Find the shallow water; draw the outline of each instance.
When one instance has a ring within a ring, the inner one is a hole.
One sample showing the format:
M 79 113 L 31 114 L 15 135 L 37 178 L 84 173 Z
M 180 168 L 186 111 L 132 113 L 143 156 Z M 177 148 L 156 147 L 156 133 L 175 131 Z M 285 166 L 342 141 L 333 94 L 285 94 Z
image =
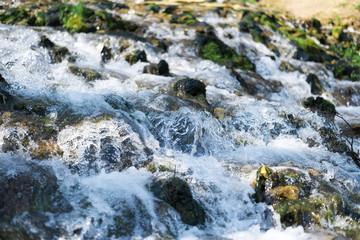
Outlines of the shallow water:
M 299 72 L 286 72 L 278 70 L 282 60 L 290 61 L 326 80 L 328 92 L 340 84 L 331 73 L 319 64 L 290 60 L 295 48 L 286 40 L 275 34 L 273 42 L 284 49 L 278 57 L 263 45 L 253 41 L 250 35 L 242 33 L 235 27 L 220 28 L 217 24 L 222 21 L 231 23 L 231 19 L 221 19 L 212 15 L 205 15 L 204 20 L 215 26 L 217 36 L 229 45 L 245 53 L 255 64 L 258 73 L 266 80 L 277 80 L 284 86 L 279 93 L 272 93 L 262 99 L 244 94 L 241 85 L 226 68 L 210 61 L 197 58 L 192 45 L 188 46 L 185 41 L 196 38 L 195 31 L 186 31 L 180 27 L 173 29 L 162 23 L 153 23 L 144 34 L 172 40 L 172 44 L 166 53 L 157 52 L 150 44 L 129 40 L 133 45 L 121 54 L 118 50 L 124 37 L 81 33 L 73 35 L 51 29 L 0 25 L 0 69 L 2 76 L 9 82 L 12 95 L 33 99 L 40 99 L 51 104 L 50 110 L 47 114 L 53 124 L 64 109 L 70 109 L 88 119 L 61 129 L 56 138 L 57 143 L 63 153 L 62 157 L 52 157 L 39 163 L 54 168 L 60 189 L 73 208 L 72 212 L 49 214 L 50 220 L 46 223 L 49 227 L 60 226 L 75 239 L 106 239 L 114 216 L 130 217 L 135 223 L 130 239 L 152 239 L 163 238 L 169 232 L 182 239 L 323 239 L 326 235 L 304 232 L 304 228 L 281 228 L 279 217 L 266 203 L 255 203 L 250 196 L 255 192 L 251 185 L 257 169 L 263 164 L 273 168 L 290 167 L 306 173 L 308 169 L 322 171 L 328 183 L 356 194 L 360 191 L 360 171 L 349 157 L 328 151 L 321 143 L 321 136 L 317 130 L 327 124 L 324 118 L 304 108 L 300 102 L 311 95 L 310 87 L 305 81 L 306 75 Z M 169 95 L 169 90 L 178 77 L 163 77 L 141 73 L 146 63 L 139 62 L 131 66 L 123 59 L 126 53 L 139 48 L 145 50 L 149 62 L 168 61 L 171 74 L 199 79 L 206 83 L 206 97 L 210 106 L 225 109 L 224 119 L 217 119 L 207 111 L 190 106 L 184 101 Z M 207 217 L 205 227 L 192 227 L 184 224 L 174 209 L 164 207 L 148 189 L 152 179 L 170 177 L 174 175 L 182 177 L 189 184 L 194 198 L 203 204 Z M 100 73 L 103 79 L 88 82 L 68 71 L 69 61 L 52 64 L 46 49 L 38 46 L 42 34 L 58 45 L 67 47 L 71 53 L 77 56 L 75 65 L 92 69 Z M 25 165 L 14 165 L 12 159 L 29 162 L 30 156 L 26 149 L 10 154 L 0 154 L 1 163 L 0 169 L 8 174 L 15 174 L 23 169 Z M 335 108 L 351 123 L 360 123 L 359 106 L 348 105 Z M 100 53 L 104 45 L 109 46 L 114 52 L 114 58 L 107 63 L 102 62 Z M 295 115 L 306 122 L 300 128 L 292 125 L 283 117 L 283 113 Z M 145 168 L 149 160 L 158 167 L 162 166 L 169 170 L 152 173 Z M 0 127 L 0 146 L 4 145 L 3 138 L 9 135 L 12 129 Z M 15 126 L 18 134 L 26 134 L 26 129 Z M 307 143 L 309 138 L 318 146 L 309 147 Z M 332 96 L 324 93 L 322 97 L 333 101 Z M 108 118 L 95 119 L 102 114 L 109 114 Z M 357 139 L 354 146 L 358 151 L 360 143 Z M 354 102 L 359 102 L 359 95 L 354 95 Z M 124 158 L 131 159 L 130 163 L 123 163 Z M 30 224 L 34 231 L 42 231 L 36 227 Z M 232 34 L 232 39 L 226 38 L 228 32 Z M 339 131 L 336 125 L 332 129 Z

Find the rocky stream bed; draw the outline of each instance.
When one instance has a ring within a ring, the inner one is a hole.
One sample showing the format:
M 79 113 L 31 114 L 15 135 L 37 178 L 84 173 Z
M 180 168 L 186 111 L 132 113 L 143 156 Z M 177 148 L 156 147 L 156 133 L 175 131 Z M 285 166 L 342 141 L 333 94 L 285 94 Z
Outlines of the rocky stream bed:
M 360 239 L 360 31 L 335 19 L 330 23 L 322 23 L 314 18 L 303 21 L 242 1 L 80 1 L 7 1 L 0 2 L 0 239 L 289 239 Z

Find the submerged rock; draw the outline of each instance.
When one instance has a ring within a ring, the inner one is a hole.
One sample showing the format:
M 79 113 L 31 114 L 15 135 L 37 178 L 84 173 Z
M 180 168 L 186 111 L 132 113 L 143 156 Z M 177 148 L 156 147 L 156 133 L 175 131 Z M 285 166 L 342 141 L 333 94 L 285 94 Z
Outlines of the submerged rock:
M 177 177 L 164 180 L 156 180 L 151 184 L 150 189 L 154 194 L 154 195 L 167 203 L 173 207 L 180 215 L 182 221 L 186 224 L 194 226 L 205 223 L 205 212 L 203 208 L 197 201 L 193 199 L 192 194 L 188 185 L 185 181 Z
M 229 68 L 233 68 L 245 70 L 249 70 L 253 71 L 255 70 L 255 66 L 246 56 L 242 56 L 236 53 L 236 51 L 227 45 L 217 38 L 212 36 L 199 35 L 195 41 L 195 51 L 198 56 L 212 61 L 219 64 L 224 65 Z

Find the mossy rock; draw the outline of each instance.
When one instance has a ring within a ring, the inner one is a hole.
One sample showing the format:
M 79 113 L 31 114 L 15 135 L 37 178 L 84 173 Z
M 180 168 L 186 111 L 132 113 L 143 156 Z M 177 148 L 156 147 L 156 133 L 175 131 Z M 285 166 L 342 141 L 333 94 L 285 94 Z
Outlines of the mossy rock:
M 332 29 L 331 35 L 336 39 L 339 40 L 340 37 L 343 31 L 343 26 L 334 26 Z
M 319 79 L 315 74 L 311 73 L 307 75 L 306 82 L 309 83 L 311 89 L 311 93 L 315 95 L 321 95 L 323 91 L 323 89 L 321 85 L 321 83 Z
M 306 53 L 313 54 L 319 54 L 320 52 L 320 48 L 312 39 L 308 38 L 294 38 L 293 40 L 296 42 L 297 46 L 304 50 Z
M 156 180 L 151 184 L 150 189 L 154 194 L 157 197 L 164 201 L 170 205 L 179 213 L 181 218 L 184 223 L 193 226 L 200 225 L 205 223 L 205 212 L 203 208 L 197 201 L 193 199 L 192 194 L 188 185 L 185 181 L 177 177 L 164 180 Z
M 160 60 L 158 64 L 151 64 L 147 66 L 144 67 L 143 72 L 143 73 L 147 73 L 156 75 L 165 76 L 170 76 L 168 63 L 164 60 Z
M 332 120 L 333 120 L 337 112 L 336 111 L 334 104 L 329 101 L 322 98 L 323 97 L 317 97 L 315 100 L 314 97 L 309 97 L 303 103 L 305 107 L 317 112 L 329 119 Z
M 245 56 L 238 55 L 235 50 L 228 46 L 216 37 L 209 36 L 199 35 L 195 42 L 195 50 L 197 55 L 205 59 L 208 59 L 214 62 L 219 64 L 224 65 L 229 68 L 255 71 L 255 65 L 251 63 L 251 61 Z
M 174 91 L 181 95 L 188 95 L 193 96 L 206 95 L 206 87 L 204 83 L 196 79 L 186 78 L 185 78 L 176 82 L 173 87 Z
M 69 71 L 75 75 L 80 76 L 81 76 L 87 81 L 93 81 L 102 79 L 102 78 L 101 74 L 91 69 L 87 68 L 81 68 L 74 65 L 72 65 L 69 67 Z
M 347 60 L 332 61 L 334 62 L 332 63 L 327 65 L 333 72 L 333 73 L 336 78 L 341 80 L 360 81 L 360 62 L 357 66 L 357 64 L 351 64 L 351 61 Z
M 169 23 L 179 24 L 192 25 L 196 23 L 197 21 L 196 17 L 191 13 L 187 11 L 185 11 L 181 14 L 177 15 L 172 15 L 169 20 Z
M 136 50 L 131 53 L 126 54 L 125 56 L 125 60 L 132 65 L 138 62 L 139 61 L 143 62 L 147 62 L 147 59 L 145 51 L 141 50 Z
M 160 7 L 159 5 L 153 4 L 148 4 L 150 5 L 146 5 L 144 9 L 144 10 L 148 12 L 152 11 L 154 13 L 159 13 L 161 8 Z

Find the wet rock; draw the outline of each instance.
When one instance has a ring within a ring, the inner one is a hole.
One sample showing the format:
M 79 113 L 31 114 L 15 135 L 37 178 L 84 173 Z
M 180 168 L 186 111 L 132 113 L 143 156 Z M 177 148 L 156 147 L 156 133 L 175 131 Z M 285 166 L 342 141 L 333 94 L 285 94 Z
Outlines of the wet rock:
M 305 38 L 297 37 L 298 38 L 293 38 L 293 42 L 298 46 L 297 49 L 296 53 L 294 54 L 294 58 L 297 59 L 305 61 L 324 62 L 329 62 L 336 58 L 335 57 L 328 54 L 317 45 L 313 40 L 309 38 Z
M 86 81 L 93 81 L 98 80 L 102 78 L 101 74 L 91 69 L 87 68 L 81 68 L 74 65 L 71 65 L 69 68 L 69 70 L 72 74 L 83 77 Z
M 133 197 L 132 203 L 125 203 L 120 206 L 115 207 L 116 212 L 113 218 L 113 224 L 108 227 L 108 233 L 107 237 L 126 238 L 130 238 L 135 235 L 140 236 L 144 238 L 148 237 L 152 232 L 151 217 L 148 212 L 146 207 L 137 197 Z
M 333 71 L 335 77 L 339 79 L 341 79 L 353 81 L 360 81 L 360 66 L 355 65 L 351 65 L 349 61 L 341 60 L 337 60 L 339 61 L 334 61 L 330 64 L 326 65 Z
M 204 83 L 198 80 L 189 78 L 185 78 L 180 80 L 175 83 L 173 88 L 175 92 L 176 92 L 181 95 L 199 96 L 201 95 L 205 97 L 206 95 L 206 87 Z
M 198 56 L 205 59 L 208 59 L 219 64 L 224 65 L 229 68 L 233 68 L 245 70 L 249 70 L 254 71 L 255 69 L 255 65 L 251 63 L 251 61 L 245 56 L 238 55 L 235 50 L 231 48 L 217 38 L 212 36 L 199 35 L 195 41 L 195 51 Z
M 270 80 L 266 80 L 263 78 L 258 73 L 254 72 L 246 71 L 239 73 L 235 71 L 232 71 L 232 73 L 240 83 L 250 95 L 256 96 L 261 98 L 262 97 L 266 97 L 270 95 L 272 93 L 277 93 L 281 91 L 282 86 L 281 82 Z
M 291 72 L 293 72 L 299 70 L 299 68 L 298 67 L 294 65 L 289 62 L 285 61 L 281 61 L 279 69 L 282 71 Z
M 101 51 L 101 57 L 103 62 L 107 62 L 112 58 L 111 49 L 105 46 L 104 46 L 102 50 Z
M 188 185 L 185 181 L 177 177 L 164 180 L 156 180 L 151 184 L 150 189 L 154 194 L 157 197 L 164 201 L 170 205 L 179 213 L 181 218 L 184 223 L 193 226 L 205 223 L 205 212 L 203 208 L 197 201 L 193 199 L 192 194 Z
M 145 51 L 141 50 L 135 50 L 135 51 L 126 55 L 125 56 L 125 60 L 132 65 L 138 62 L 139 61 L 143 62 L 147 62 L 147 59 Z
M 43 47 L 47 49 L 48 49 L 52 64 L 53 63 L 59 63 L 63 61 L 67 56 L 70 56 L 69 50 L 65 47 L 60 47 L 56 45 L 50 40 L 45 36 L 41 36 L 41 39 L 39 43 L 39 46 Z
M 166 76 L 170 76 L 168 63 L 164 60 L 160 60 L 158 64 L 151 64 L 149 65 L 144 67 L 143 72 L 143 73 L 147 73 L 157 75 Z
M 146 5 L 144 9 L 144 10 L 149 12 L 152 11 L 154 13 L 159 13 L 161 8 L 159 8 L 161 7 L 155 4 L 148 4 L 150 5 Z
M 281 198 L 287 199 L 290 200 L 297 200 L 299 196 L 299 189 L 295 186 L 281 186 L 274 188 L 269 191 L 269 194 L 277 196 Z
M 45 23 L 46 26 L 58 27 L 62 25 L 60 17 L 60 12 L 56 9 L 50 9 L 44 13 Z
M 309 97 L 304 101 L 304 105 L 306 108 L 310 108 L 313 111 L 315 111 L 324 116 L 328 119 L 332 121 L 334 118 L 336 114 L 336 110 L 334 104 L 333 104 L 329 101 L 322 98 L 323 97 L 317 97 L 315 100 L 314 97 Z
M 177 10 L 178 7 L 173 5 L 168 5 L 170 6 L 166 6 L 163 11 L 164 13 L 169 14 L 173 14 L 175 10 Z
M 54 238 L 59 233 L 60 225 L 58 229 L 54 226 L 50 227 L 48 223 L 50 220 L 46 213 L 49 212 L 56 214 L 69 212 L 73 209 L 66 199 L 62 196 L 57 183 L 57 179 L 51 167 L 41 166 L 34 162 L 26 162 L 22 160 L 2 160 L 0 164 L 0 179 L 1 183 L 0 190 L 0 238 L 9 239 L 25 239 L 23 238 L 36 239 L 45 238 L 49 239 Z M 29 222 L 34 227 L 38 227 L 42 231 L 32 231 L 27 225 Z M 10 170 L 15 174 L 7 174 Z
M 191 13 L 187 11 L 184 11 L 183 13 L 176 15 L 172 15 L 169 20 L 169 23 L 178 24 L 192 25 L 196 23 L 197 21 L 196 17 Z
M 360 86 L 355 85 L 351 86 L 345 85 L 344 86 L 338 85 L 333 90 L 331 94 L 340 104 L 345 105 L 360 105 L 360 95 L 358 98 L 357 95 L 360 91 Z
M 322 88 L 320 81 L 316 75 L 312 73 L 308 74 L 308 75 L 306 79 L 306 82 L 309 83 L 311 89 L 311 93 L 315 95 L 321 95 L 323 91 Z

